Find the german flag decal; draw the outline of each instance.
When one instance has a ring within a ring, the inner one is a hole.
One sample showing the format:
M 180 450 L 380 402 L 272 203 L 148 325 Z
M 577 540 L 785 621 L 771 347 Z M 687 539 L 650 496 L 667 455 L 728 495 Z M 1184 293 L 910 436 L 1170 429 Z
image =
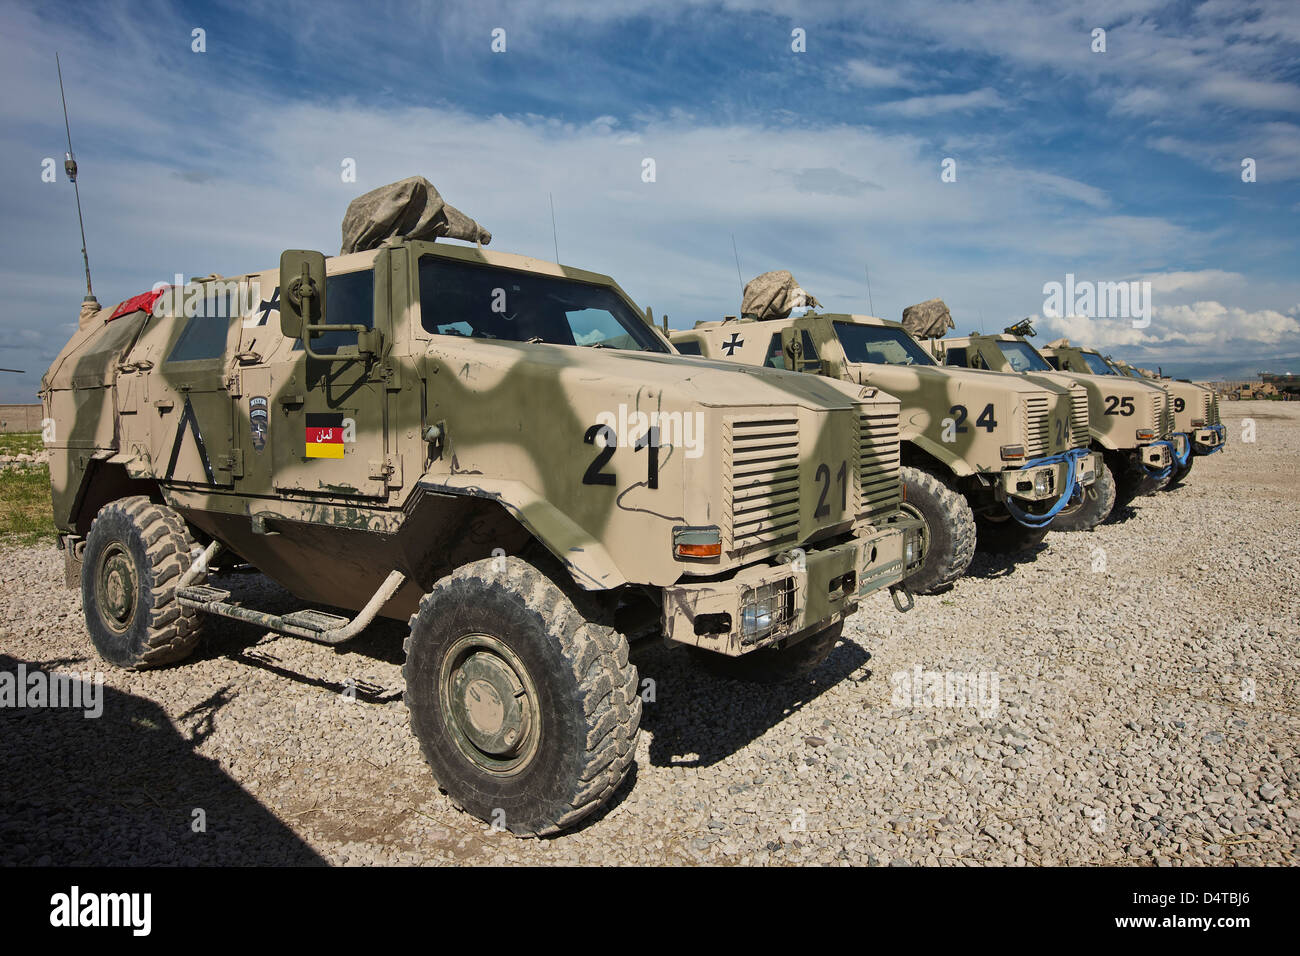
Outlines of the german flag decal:
M 305 442 L 305 458 L 329 458 L 342 459 L 344 455 L 343 432 L 343 414 L 310 413 L 306 414 Z

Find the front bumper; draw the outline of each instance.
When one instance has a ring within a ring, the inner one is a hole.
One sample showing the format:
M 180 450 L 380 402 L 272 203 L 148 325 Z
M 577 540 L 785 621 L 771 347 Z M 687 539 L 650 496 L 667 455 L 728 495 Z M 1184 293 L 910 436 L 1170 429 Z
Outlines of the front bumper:
M 1029 465 L 1024 468 L 1002 472 L 1000 476 L 1001 498 L 1016 498 L 1032 502 L 1052 500 L 1059 496 L 1059 490 L 1066 485 L 1067 477 L 1066 469 L 1072 465 L 1066 460 L 1040 466 Z M 1101 465 L 1102 457 L 1099 452 L 1090 452 L 1077 457 L 1075 464 L 1075 480 L 1077 484 L 1090 485 L 1095 481 Z
M 1218 424 L 1195 430 L 1192 436 L 1193 452 L 1198 455 L 1207 455 L 1222 450 L 1226 443 L 1226 429 L 1224 425 Z
M 921 521 L 901 517 L 883 528 L 866 526 L 850 541 L 820 549 L 796 550 L 783 563 L 748 566 L 726 581 L 682 583 L 663 588 L 663 635 L 666 640 L 707 649 L 735 657 L 783 640 L 796 640 L 816 632 L 847 616 L 856 608 L 858 600 L 878 589 L 900 585 L 908 570 L 907 553 L 909 538 L 913 550 L 911 567 L 920 563 Z
M 1173 463 L 1173 449 L 1170 441 L 1158 441 L 1150 444 L 1139 446 L 1137 451 L 1141 465 L 1149 471 L 1167 471 Z

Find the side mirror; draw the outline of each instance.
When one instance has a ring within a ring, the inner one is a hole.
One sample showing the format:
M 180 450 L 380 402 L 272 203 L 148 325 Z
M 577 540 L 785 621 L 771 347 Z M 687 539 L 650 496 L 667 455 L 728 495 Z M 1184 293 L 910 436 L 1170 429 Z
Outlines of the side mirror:
M 282 253 L 280 264 L 280 313 L 282 334 L 292 338 L 303 338 L 305 326 L 322 324 L 325 313 L 326 273 L 324 254 L 308 250 L 287 250 Z

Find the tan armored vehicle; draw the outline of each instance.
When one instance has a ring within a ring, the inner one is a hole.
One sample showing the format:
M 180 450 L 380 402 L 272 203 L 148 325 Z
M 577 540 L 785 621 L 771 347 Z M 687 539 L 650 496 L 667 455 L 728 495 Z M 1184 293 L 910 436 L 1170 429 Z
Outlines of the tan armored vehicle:
M 1088 388 L 1094 442 L 1102 450 L 1116 487 L 1116 508 L 1123 507 L 1139 495 L 1149 494 L 1164 487 L 1172 473 L 1175 457 L 1172 405 L 1166 392 L 1153 384 L 1119 377 L 1098 353 L 1069 345 L 1067 340 L 1058 340 L 1036 352 L 1051 368 L 1064 372 Z
M 1174 439 L 1175 459 L 1167 487 L 1177 486 L 1190 474 L 1194 461 L 1194 456 L 1211 454 L 1222 449 L 1226 440 L 1226 429 L 1220 424 L 1217 398 L 1211 390 L 1195 384 L 1162 377 L 1134 367 L 1125 362 L 1107 358 L 1108 362 L 1120 375 L 1145 381 L 1161 386 L 1169 393 L 1174 419 Z
M 926 522 L 923 564 L 907 581 L 912 590 L 926 594 L 948 586 L 966 571 L 978 542 L 983 550 L 1006 552 L 1023 550 L 1041 541 L 1055 515 L 1073 498 L 1076 488 L 1093 482 L 1099 462 L 1087 451 L 1087 399 L 1084 390 L 1030 382 L 1019 376 L 941 368 L 900 323 L 866 316 L 809 312 L 798 316 L 779 306 L 754 305 L 757 315 L 774 311 L 774 317 L 702 322 L 690 330 L 669 333 L 679 351 L 756 366 L 793 369 L 856 384 L 876 386 L 901 399 L 903 509 Z
M 898 402 L 877 389 L 678 357 L 613 279 L 525 257 L 390 235 L 378 247 L 330 258 L 305 250 L 284 252 L 279 269 L 199 283 L 206 298 L 256 289 L 244 314 L 169 308 L 148 296 L 88 316 L 44 376 L 42 400 L 57 426 L 51 461 L 54 510 L 71 581 L 80 581 L 89 635 L 103 658 L 130 669 L 172 663 L 193 651 L 205 615 L 218 615 L 334 646 L 358 635 L 377 615 L 410 620 L 404 671 L 412 726 L 438 783 L 464 809 L 520 835 L 551 833 L 592 812 L 615 791 L 631 763 L 643 698 L 628 644 L 654 638 L 695 648 L 736 675 L 764 679 L 794 676 L 824 660 L 861 596 L 902 583 L 908 558 L 919 559 L 920 523 L 898 517 Z M 280 616 L 245 607 L 205 578 L 206 568 L 243 561 L 286 587 L 308 607 Z

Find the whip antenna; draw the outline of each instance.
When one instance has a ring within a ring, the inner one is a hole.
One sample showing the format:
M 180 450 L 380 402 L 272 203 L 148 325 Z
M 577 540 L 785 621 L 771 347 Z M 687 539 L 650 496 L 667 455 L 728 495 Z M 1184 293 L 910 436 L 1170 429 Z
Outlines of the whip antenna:
M 86 282 L 86 295 L 82 302 L 98 304 L 92 289 L 84 229 L 84 222 L 79 197 L 79 188 L 77 184 L 77 165 L 72 148 L 66 102 L 59 58 L 56 52 L 56 67 L 58 74 L 68 147 L 64 163 L 65 173 L 74 186 L 82 246 L 82 251 Z

